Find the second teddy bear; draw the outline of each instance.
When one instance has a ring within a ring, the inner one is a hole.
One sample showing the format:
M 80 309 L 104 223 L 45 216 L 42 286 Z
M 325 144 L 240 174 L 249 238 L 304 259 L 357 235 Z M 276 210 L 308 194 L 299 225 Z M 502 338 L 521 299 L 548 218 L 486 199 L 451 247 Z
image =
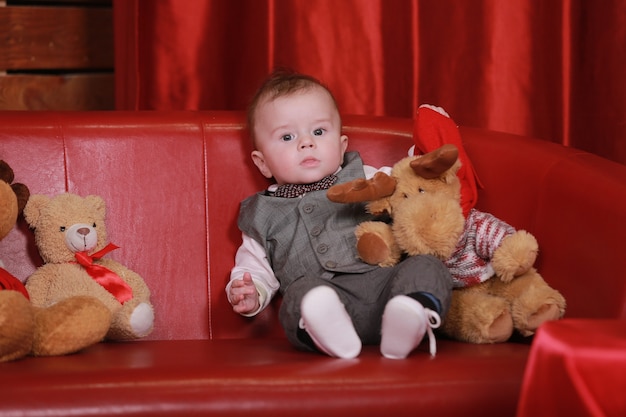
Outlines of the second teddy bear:
M 102 258 L 110 251 L 116 249 L 115 245 L 108 244 L 105 223 L 105 201 L 99 196 L 82 197 L 65 192 L 52 198 L 42 195 L 32 195 L 24 210 L 25 219 L 34 232 L 37 246 L 44 263 L 27 279 L 26 286 L 33 305 L 44 308 L 52 306 L 61 301 L 71 299 L 90 300 L 88 304 L 106 312 L 107 319 L 94 323 L 85 323 L 83 331 L 91 331 L 101 326 L 102 336 L 114 340 L 130 340 L 144 337 L 152 331 L 154 318 L 153 308 L 150 302 L 150 291 L 142 277 L 128 268 L 113 260 Z M 67 314 L 79 314 L 75 310 Z

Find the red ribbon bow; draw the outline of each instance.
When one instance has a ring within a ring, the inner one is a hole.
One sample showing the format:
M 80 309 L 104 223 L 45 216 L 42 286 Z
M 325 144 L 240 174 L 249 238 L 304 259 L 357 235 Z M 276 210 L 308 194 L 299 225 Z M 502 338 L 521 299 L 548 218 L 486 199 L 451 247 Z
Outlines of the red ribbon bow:
M 24 285 L 15 277 L 3 268 L 0 268 L 0 290 L 13 290 L 17 291 L 21 293 L 29 300 L 29 295 Z
M 86 251 L 79 252 L 75 253 L 75 257 L 78 263 L 84 267 L 89 275 L 99 284 L 109 292 L 122 304 L 133 298 L 133 292 L 129 285 L 124 281 L 115 273 L 109 269 L 101 265 L 93 264 L 94 260 L 98 260 L 111 251 L 120 248 L 110 242 L 105 248 L 89 256 Z

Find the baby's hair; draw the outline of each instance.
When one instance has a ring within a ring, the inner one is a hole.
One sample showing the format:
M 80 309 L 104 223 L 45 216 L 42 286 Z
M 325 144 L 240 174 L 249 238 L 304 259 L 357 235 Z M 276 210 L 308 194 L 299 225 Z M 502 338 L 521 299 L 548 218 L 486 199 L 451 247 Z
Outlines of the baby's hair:
M 280 97 L 287 96 L 297 93 L 315 88 L 320 87 L 327 91 L 336 107 L 337 103 L 329 88 L 316 78 L 287 69 L 277 69 L 271 73 L 269 77 L 263 82 L 253 97 L 248 108 L 247 115 L 247 125 L 254 147 L 255 143 L 254 130 L 256 109 L 261 101 L 272 101 Z

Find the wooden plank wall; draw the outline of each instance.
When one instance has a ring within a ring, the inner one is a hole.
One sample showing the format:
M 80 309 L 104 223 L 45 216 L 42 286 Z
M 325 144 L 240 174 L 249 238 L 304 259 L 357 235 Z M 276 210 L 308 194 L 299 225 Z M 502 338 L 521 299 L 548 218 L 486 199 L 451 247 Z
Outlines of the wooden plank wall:
M 114 70 L 112 0 L 27 1 L 23 0 L 0 0 L 0 110 L 114 110 Z

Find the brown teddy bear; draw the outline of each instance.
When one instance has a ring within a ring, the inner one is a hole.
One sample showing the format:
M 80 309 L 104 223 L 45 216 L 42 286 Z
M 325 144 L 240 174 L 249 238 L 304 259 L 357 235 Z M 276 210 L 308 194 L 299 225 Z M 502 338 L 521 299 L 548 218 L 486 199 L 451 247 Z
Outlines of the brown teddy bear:
M 0 362 L 11 360 L 21 357 L 30 352 L 32 344 L 33 316 L 28 298 L 28 294 L 21 281 L 4 269 L 0 260 Z M 12 184 L 14 177 L 14 173 L 10 166 L 4 161 L 0 161 L 0 239 L 4 239 L 13 228 L 29 197 L 29 190 L 25 185 L 20 183 Z
M 432 254 L 443 260 L 449 268 L 455 283 L 451 307 L 442 325 L 442 332 L 455 339 L 475 343 L 493 343 L 509 340 L 515 328 L 524 336 L 532 335 L 541 323 L 562 317 L 565 310 L 565 301 L 561 294 L 549 286 L 532 266 L 537 256 L 538 246 L 534 237 L 526 231 L 518 231 L 490 214 L 471 209 L 465 218 L 461 204 L 461 187 L 457 173 L 461 165 L 456 145 L 447 144 L 425 155 L 407 157 L 395 164 L 390 176 L 379 172 L 370 180 L 361 179 L 331 187 L 328 191 L 329 200 L 344 203 L 368 201 L 368 212 L 377 215 L 387 214 L 393 219 L 392 224 L 376 221 L 362 223 L 356 230 L 358 253 L 365 262 L 382 266 L 392 266 L 404 255 Z
M 105 312 L 102 319 L 85 325 L 83 331 L 93 332 L 97 328 L 102 337 L 112 340 L 130 340 L 144 337 L 153 330 L 154 312 L 150 300 L 150 292 L 144 280 L 137 274 L 114 260 L 100 258 L 118 246 L 108 244 L 105 223 L 105 202 L 101 197 L 92 195 L 84 198 L 69 192 L 51 198 L 43 195 L 32 195 L 24 209 L 24 218 L 34 231 L 36 243 L 44 263 L 27 280 L 26 285 L 32 304 L 42 308 L 49 308 L 63 301 L 76 299 L 89 300 L 89 305 Z
M 107 323 L 110 319 L 110 313 L 101 304 L 93 305 L 85 297 L 63 300 L 48 308 L 34 307 L 29 300 L 29 295 L 22 282 L 3 269 L 0 270 L 0 362 L 18 359 L 28 355 L 60 355 L 74 352 L 101 340 L 105 333 L 100 328 L 99 323 Z M 30 193 L 25 185 L 18 183 L 10 185 L 14 178 L 13 170 L 4 161 L 0 161 L 0 238 L 4 238 L 10 232 L 27 203 Z

